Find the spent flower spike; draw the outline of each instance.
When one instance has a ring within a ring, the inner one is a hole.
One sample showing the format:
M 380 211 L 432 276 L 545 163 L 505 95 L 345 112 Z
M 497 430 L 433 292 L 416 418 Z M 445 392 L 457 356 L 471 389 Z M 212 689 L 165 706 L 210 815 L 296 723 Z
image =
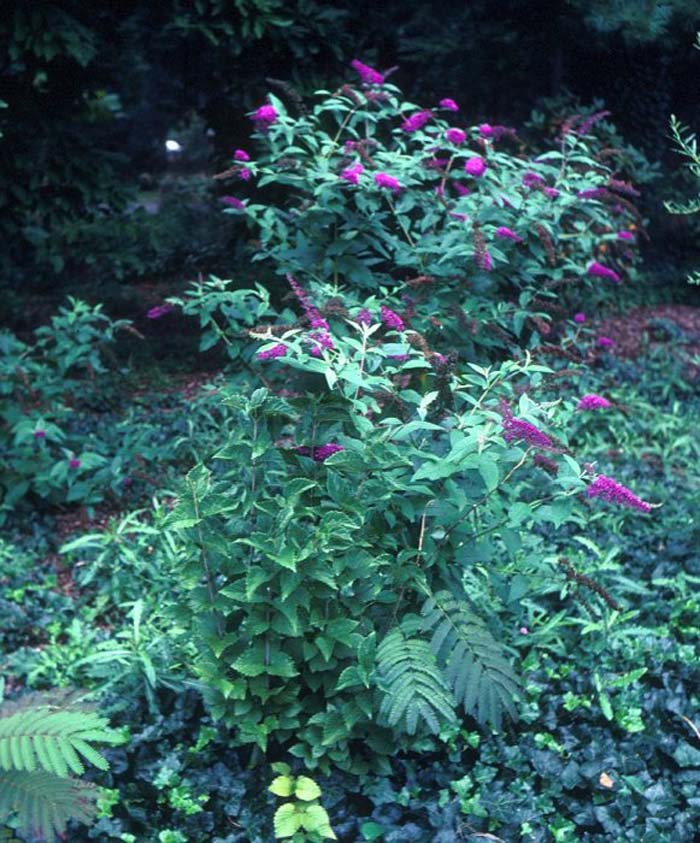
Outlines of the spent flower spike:
M 650 504 L 642 500 L 628 488 L 608 476 L 602 474 L 597 476 L 587 489 L 587 495 L 591 498 L 600 498 L 606 501 L 620 504 L 646 513 L 650 512 L 652 508 Z

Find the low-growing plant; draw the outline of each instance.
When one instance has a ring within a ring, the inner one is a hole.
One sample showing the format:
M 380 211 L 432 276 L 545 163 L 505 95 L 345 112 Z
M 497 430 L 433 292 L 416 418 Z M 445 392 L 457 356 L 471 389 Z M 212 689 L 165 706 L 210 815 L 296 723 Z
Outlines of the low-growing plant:
M 278 773 L 268 789 L 271 793 L 283 799 L 295 799 L 284 803 L 277 808 L 274 815 L 274 831 L 275 839 L 289 839 L 293 843 L 321 843 L 326 839 L 338 839 L 331 828 L 329 816 L 326 811 L 318 802 L 321 796 L 321 790 L 313 779 L 302 775 L 296 776 L 292 774 L 290 766 L 283 762 L 278 762 L 271 765 L 273 772 Z
M 68 306 L 60 308 L 50 323 L 37 329 L 33 344 L 24 343 L 8 331 L 0 332 L 0 360 L 5 376 L 0 384 L 0 448 L 3 456 L 0 475 L 0 515 L 11 508 L 28 493 L 50 500 L 95 502 L 103 496 L 104 472 L 108 467 L 108 460 L 95 441 L 87 441 L 69 429 L 73 411 L 71 405 L 84 387 L 105 371 L 104 355 L 114 341 L 118 331 L 129 327 L 129 321 L 111 319 L 102 312 L 102 308 L 71 298 Z

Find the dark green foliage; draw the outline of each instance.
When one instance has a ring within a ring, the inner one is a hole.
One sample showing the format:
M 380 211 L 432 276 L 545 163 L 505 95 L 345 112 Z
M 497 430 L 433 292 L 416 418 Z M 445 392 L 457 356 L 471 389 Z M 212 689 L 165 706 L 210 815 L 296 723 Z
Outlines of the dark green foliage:
M 495 730 L 500 730 L 504 710 L 512 718 L 516 717 L 515 699 L 520 693 L 520 681 L 503 651 L 483 622 L 465 602 L 458 600 L 448 592 L 439 592 L 427 600 L 422 609 L 424 631 L 432 633 L 430 646 L 443 670 L 457 701 L 462 704 L 466 713 L 475 715 L 481 724 L 490 723 Z
M 438 667 L 435 657 L 427 643 L 423 640 L 405 637 L 400 630 L 393 630 L 380 644 L 377 651 L 378 678 L 385 695 L 379 712 L 392 727 L 404 722 L 408 735 L 415 735 L 419 721 L 423 721 L 432 733 L 438 734 L 441 722 L 453 723 L 455 719 L 453 708 L 454 704 L 446 681 Z

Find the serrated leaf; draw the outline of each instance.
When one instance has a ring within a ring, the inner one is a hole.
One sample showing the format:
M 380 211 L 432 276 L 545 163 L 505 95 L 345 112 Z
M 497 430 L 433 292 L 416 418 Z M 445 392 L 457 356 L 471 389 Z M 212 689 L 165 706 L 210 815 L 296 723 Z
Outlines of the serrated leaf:
M 276 811 L 273 820 L 275 838 L 285 838 L 292 837 L 302 826 L 302 815 L 298 813 L 295 805 L 290 802 L 279 807 Z
M 306 801 L 311 801 L 320 797 L 321 795 L 321 790 L 317 784 L 310 778 L 303 776 L 299 776 L 296 780 L 294 791 L 294 795 L 299 799 Z
M 294 778 L 288 775 L 280 775 L 274 779 L 268 789 L 269 791 L 278 796 L 285 798 L 291 797 L 294 792 Z

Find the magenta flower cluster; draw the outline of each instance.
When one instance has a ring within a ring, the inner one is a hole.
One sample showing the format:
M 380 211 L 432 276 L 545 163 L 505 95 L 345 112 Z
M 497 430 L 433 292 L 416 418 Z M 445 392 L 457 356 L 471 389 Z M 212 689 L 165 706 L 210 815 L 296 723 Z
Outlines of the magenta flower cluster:
M 261 132 L 265 132 L 278 120 L 278 113 L 274 106 L 268 104 L 264 104 L 257 109 L 252 115 L 252 119 L 254 123 L 255 129 Z
M 396 194 L 401 191 L 401 185 L 395 177 L 383 172 L 379 172 L 374 175 L 374 180 L 376 185 L 381 188 L 385 188 L 390 190 Z
M 599 395 L 592 393 L 583 396 L 578 403 L 576 409 L 584 411 L 593 410 L 604 408 L 608 408 L 611 406 L 611 402 L 607 399 Z
M 148 319 L 158 319 L 166 315 L 174 310 L 173 305 L 167 303 L 151 308 L 146 314 Z
M 346 168 L 341 172 L 340 177 L 342 179 L 353 185 L 358 185 L 359 181 L 359 177 L 364 171 L 364 166 L 358 162 Z
M 250 156 L 245 150 L 239 149 L 235 149 L 233 157 L 235 161 L 241 161 L 245 162 L 250 161 Z
M 615 344 L 614 340 L 606 336 L 601 336 L 597 338 L 596 342 L 599 347 L 608 348 L 614 346 Z
M 396 313 L 385 306 L 382 306 L 380 310 L 380 317 L 382 322 L 388 327 L 395 330 L 400 331 L 404 331 L 404 324 L 402 318 Z
M 588 497 L 593 498 L 600 498 L 606 501 L 620 504 L 646 513 L 650 512 L 652 508 L 650 504 L 642 500 L 628 488 L 606 475 L 598 475 L 588 487 L 587 492 Z
M 585 323 L 586 319 L 586 314 L 583 312 L 578 312 L 574 314 L 573 318 L 574 322 L 578 324 L 582 324 Z
M 402 123 L 401 127 L 404 132 L 412 133 L 420 129 L 428 123 L 432 118 L 432 112 L 428 110 L 423 110 L 409 117 Z
M 323 462 L 329 457 L 334 454 L 346 450 L 343 446 L 333 443 L 327 443 L 327 444 L 312 448 L 305 446 L 298 446 L 294 449 L 303 456 L 310 456 L 315 462 Z
M 617 272 L 603 265 L 597 261 L 591 262 L 587 268 L 587 272 L 588 276 L 605 278 L 614 282 L 615 283 L 620 283 L 621 279 Z
M 245 210 L 245 202 L 233 196 L 226 195 L 221 197 L 220 200 L 223 203 L 237 210 Z
M 287 348 L 283 343 L 278 343 L 267 349 L 262 350 L 257 353 L 257 359 L 262 360 L 266 360 L 278 358 L 285 356 L 287 353 Z
M 318 310 L 312 303 L 307 293 L 291 274 L 287 274 L 287 279 L 295 295 L 299 301 L 312 328 L 319 329 L 308 335 L 308 337 L 312 342 L 311 354 L 317 357 L 321 356 L 323 349 L 334 350 L 334 344 L 331 336 L 329 332 L 329 326 Z
M 501 226 L 495 229 L 495 236 L 505 239 L 509 239 L 515 242 L 523 242 L 523 238 L 518 235 L 513 231 L 509 227 Z
M 445 136 L 446 140 L 450 143 L 456 145 L 460 145 L 466 141 L 466 134 L 463 130 L 456 128 L 451 128 L 446 131 Z
M 444 109 L 454 112 L 459 111 L 459 107 L 453 99 L 449 98 L 444 98 L 439 101 L 439 106 Z
M 475 178 L 482 177 L 488 167 L 484 159 L 480 156 L 471 156 L 465 163 L 464 169 L 467 174 Z
M 351 62 L 351 67 L 358 72 L 361 81 L 365 84 L 383 85 L 384 80 L 384 76 L 373 68 L 356 59 Z
M 502 426 L 504 431 L 504 438 L 506 442 L 519 441 L 523 441 L 532 446 L 538 448 L 550 450 L 554 449 L 554 444 L 551 438 L 534 425 L 522 419 L 514 417 L 509 407 L 503 402 L 501 406 L 503 414 Z

